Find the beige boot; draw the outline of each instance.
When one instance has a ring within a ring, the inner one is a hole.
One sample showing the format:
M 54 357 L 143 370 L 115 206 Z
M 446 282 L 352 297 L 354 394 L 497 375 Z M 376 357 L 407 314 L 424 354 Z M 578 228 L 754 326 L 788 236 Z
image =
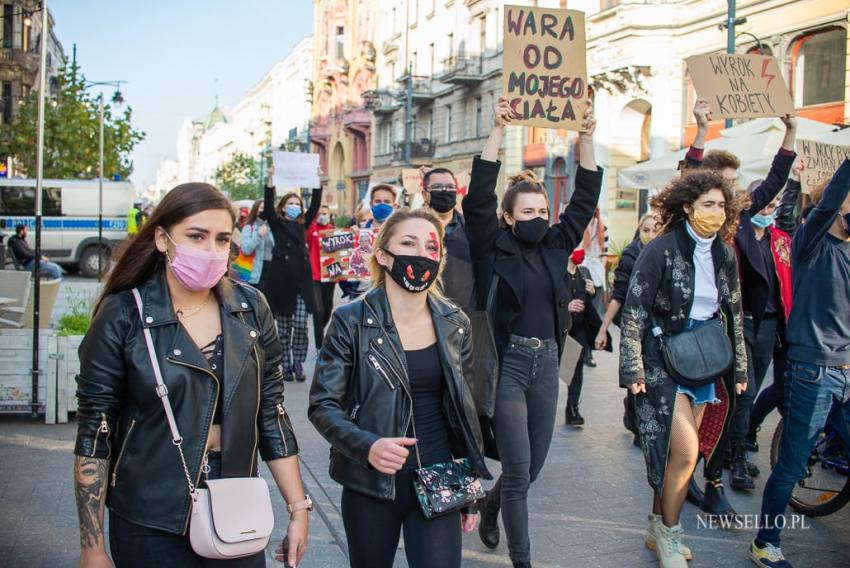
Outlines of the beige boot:
M 687 568 L 687 563 L 681 551 L 683 530 L 680 524 L 677 524 L 672 527 L 668 527 L 659 521 L 656 525 L 656 554 L 661 568 Z
M 654 514 L 648 514 L 648 522 L 649 522 L 645 538 L 645 547 L 655 552 L 657 548 L 657 526 L 662 524 L 661 516 Z M 693 559 L 693 555 L 690 549 L 682 543 L 680 543 L 680 552 L 688 562 Z

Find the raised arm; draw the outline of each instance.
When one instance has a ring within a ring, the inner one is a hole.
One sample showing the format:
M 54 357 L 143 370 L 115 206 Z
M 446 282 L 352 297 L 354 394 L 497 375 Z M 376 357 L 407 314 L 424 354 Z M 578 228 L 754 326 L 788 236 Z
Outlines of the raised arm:
M 125 365 L 124 358 L 124 340 L 130 327 L 126 311 L 118 297 L 109 295 L 103 302 L 79 348 L 80 372 L 76 379 L 78 387 L 77 435 L 74 453 L 74 485 L 80 532 L 81 566 L 109 566 L 104 539 L 104 508 L 106 500 L 108 477 L 124 388 Z
M 596 123 L 591 104 L 588 104 L 584 117 L 584 131 L 580 135 L 580 159 L 576 174 L 575 191 L 568 206 L 563 211 L 558 222 L 554 226 L 561 236 L 562 240 L 561 246 L 568 251 L 572 251 L 582 240 L 585 228 L 591 220 L 598 201 L 602 183 L 602 171 L 596 165 L 593 143 L 593 135 Z
M 497 198 L 495 190 L 501 164 L 498 160 L 498 153 L 503 137 L 505 125 L 518 117 L 510 107 L 506 98 L 502 95 L 494 107 L 494 124 L 480 157 L 474 157 L 468 192 L 461 203 L 466 225 L 465 229 L 469 243 L 472 260 L 479 260 L 488 256 L 492 251 L 498 232 L 499 226 L 497 214 Z
M 270 165 L 267 170 L 266 183 L 264 190 L 264 210 L 267 222 L 271 223 L 275 223 L 281 220 L 280 219 L 275 208 L 275 188 L 273 179 L 274 173 L 274 166 Z
M 817 249 L 824 237 L 831 227 L 840 208 L 850 191 L 850 159 L 845 159 L 828 183 L 820 200 L 807 217 L 805 223 L 798 228 L 794 238 L 792 260 L 797 261 L 805 259 L 811 255 Z
M 801 192 L 801 184 L 799 179 L 800 167 L 802 162 L 798 159 L 792 168 L 791 173 L 780 201 L 776 214 L 776 227 L 793 236 L 799 224 L 800 209 L 799 204 Z
M 751 205 L 749 209 L 750 215 L 754 215 L 766 207 L 780 192 L 787 180 L 796 156 L 794 149 L 797 123 L 794 117 L 787 115 L 781 118 L 786 128 L 786 133 L 781 147 L 774 158 L 767 177 L 750 195 Z
M 711 112 L 707 100 L 703 99 L 697 99 L 693 109 L 693 115 L 695 119 L 697 127 L 695 138 L 686 155 L 685 160 L 690 168 L 697 168 L 702 165 L 703 157 L 709 122 L 711 119 Z
M 309 227 L 313 222 L 316 217 L 321 206 L 323 189 L 321 186 L 312 190 L 311 201 L 305 215 L 305 226 Z

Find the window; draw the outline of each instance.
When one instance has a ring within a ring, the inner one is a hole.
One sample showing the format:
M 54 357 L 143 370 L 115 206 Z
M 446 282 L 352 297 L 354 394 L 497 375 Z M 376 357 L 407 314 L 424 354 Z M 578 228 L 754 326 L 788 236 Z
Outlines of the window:
M 336 28 L 335 47 L 335 54 L 337 59 L 344 59 L 344 27 L 339 26 Z
M 846 50 L 846 32 L 840 28 L 820 32 L 805 36 L 797 40 L 792 49 L 792 67 L 794 102 L 797 107 L 840 101 L 844 99 L 844 77 Z
M 13 47 L 14 22 L 13 17 L 13 10 L 14 6 L 11 4 L 3 4 L 3 48 L 9 49 Z
M 486 17 L 482 16 L 479 20 L 479 55 L 483 58 L 485 53 L 487 44 L 486 37 Z
M 4 81 L 2 84 L 2 124 L 11 124 L 13 99 L 12 98 L 12 84 L 8 81 Z
M 433 112 L 429 115 L 428 122 L 428 139 L 433 142 L 434 138 L 433 137 L 434 116 Z
M 412 12 L 410 19 L 410 25 L 415 26 L 418 20 L 419 6 L 419 0 L 413 0 L 410 5 Z
M 411 57 L 410 68 L 410 72 L 412 76 L 416 76 L 418 68 L 418 52 L 413 50 Z
M 479 138 L 482 134 L 482 114 L 483 110 L 482 99 L 481 97 L 476 97 L 475 102 L 475 136 Z
M 435 73 L 435 43 L 431 43 L 429 46 L 429 65 L 428 74 L 433 77 Z
M 620 4 L 620 0 L 600 0 L 600 11 L 602 11 L 611 8 Z
M 392 14 L 392 32 L 394 36 L 397 32 L 397 12 L 396 7 L 393 7 L 391 12 Z
M 449 33 L 448 36 L 448 59 L 451 60 L 454 58 L 454 33 Z
M 0 186 L 0 215 L 17 216 L 35 216 L 35 187 Z M 54 217 L 61 216 L 61 188 L 44 187 L 42 190 L 43 194 L 42 212 L 44 216 Z
M 446 142 L 452 142 L 453 138 L 452 131 L 453 126 L 452 123 L 452 105 L 447 105 L 446 110 Z

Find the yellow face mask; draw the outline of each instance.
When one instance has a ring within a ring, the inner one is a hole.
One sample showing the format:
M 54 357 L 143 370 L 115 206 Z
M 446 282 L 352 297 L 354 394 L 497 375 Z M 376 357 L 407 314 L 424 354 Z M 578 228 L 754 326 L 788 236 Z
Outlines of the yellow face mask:
M 640 233 L 640 234 L 639 238 L 643 245 L 649 244 L 647 243 L 651 241 L 651 236 L 647 233 Z
M 695 210 L 689 216 L 689 220 L 695 230 L 703 235 L 713 235 L 717 233 L 723 225 L 726 219 L 725 212 L 706 212 Z

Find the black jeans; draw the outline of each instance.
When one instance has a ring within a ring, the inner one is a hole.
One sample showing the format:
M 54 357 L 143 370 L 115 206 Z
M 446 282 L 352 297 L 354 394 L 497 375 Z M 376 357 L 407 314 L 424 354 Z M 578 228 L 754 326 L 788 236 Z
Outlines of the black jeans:
M 511 336 L 508 347 L 502 356 L 493 425 L 503 472 L 491 492 L 500 498 L 501 511 L 507 537 L 510 558 L 517 563 L 530 561 L 530 543 L 528 525 L 527 495 L 531 483 L 536 480 L 544 464 L 552 438 L 557 408 L 559 361 L 557 344 L 554 339 L 547 340 L 537 349 L 522 344 L 515 336 Z
M 567 405 L 578 405 L 580 401 L 582 392 L 585 361 L 591 354 L 586 334 L 583 330 L 575 331 L 574 339 L 582 346 L 580 355 L 575 367 L 573 376 L 568 387 L 568 392 Z
M 761 426 L 766 417 L 774 410 L 778 409 L 780 413 L 784 412 L 785 377 L 786 373 L 788 348 L 785 336 L 785 328 L 782 324 L 778 333 L 777 344 L 774 351 L 773 368 L 773 382 L 760 392 L 755 402 L 750 416 L 749 431 L 756 432 Z
M 355 568 L 389 568 L 393 566 L 401 531 L 403 530 L 406 556 L 410 568 L 459 568 L 461 564 L 462 538 L 460 512 L 456 511 L 431 519 L 424 517 L 413 487 L 413 469 L 404 469 L 395 475 L 396 497 L 394 501 L 382 500 L 345 488 L 341 498 L 341 511 L 348 544 L 350 567 Z
M 729 437 L 730 443 L 741 442 L 749 431 L 750 417 L 756 397 L 760 389 L 769 366 L 774 357 L 778 327 L 780 320 L 776 317 L 766 318 L 762 320 L 757 334 L 754 333 L 752 317 L 744 317 L 744 333 L 748 359 L 748 381 L 746 390 L 737 396 L 733 413 L 730 424 L 730 432 Z
M 180 535 L 142 526 L 129 521 L 110 511 L 109 518 L 109 541 L 111 555 L 116 568 L 205 568 L 209 567 L 246 568 L 266 567 L 265 551 L 243 558 L 228 560 L 213 560 L 200 557 L 192 550 L 188 535 Z M 216 479 L 220 477 L 221 469 L 221 453 L 210 451 L 208 455 L 210 468 L 209 479 Z M 181 487 L 180 490 L 188 491 L 187 487 Z
M 315 294 L 316 298 L 316 308 L 313 317 L 314 336 L 315 344 L 317 350 L 322 346 L 324 335 L 324 331 L 330 320 L 333 310 L 333 306 L 335 287 L 335 282 L 329 282 L 325 283 L 318 281 L 314 281 Z

